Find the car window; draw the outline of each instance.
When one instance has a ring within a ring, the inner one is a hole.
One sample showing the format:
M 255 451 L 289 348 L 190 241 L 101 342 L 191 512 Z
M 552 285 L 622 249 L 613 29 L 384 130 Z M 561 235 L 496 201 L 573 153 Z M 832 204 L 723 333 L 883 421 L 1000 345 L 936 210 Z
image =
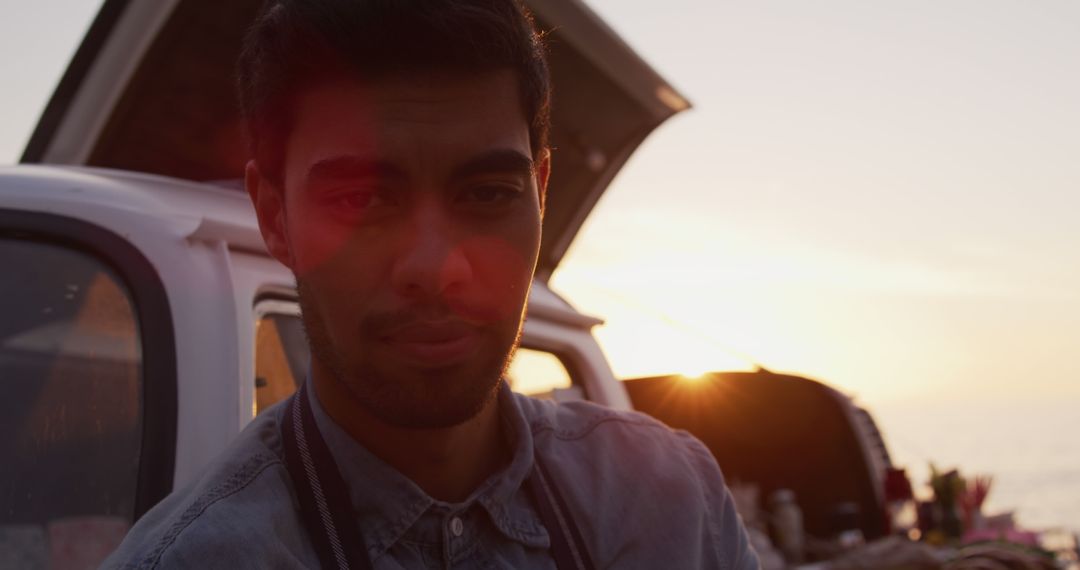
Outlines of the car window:
M 256 308 L 255 351 L 255 413 L 257 414 L 291 395 L 306 377 L 309 364 L 309 351 L 296 304 L 285 301 L 263 301 Z
M 78 552 L 77 560 L 100 560 L 117 544 L 134 519 L 142 432 L 142 381 L 143 365 L 138 322 L 132 296 L 118 276 L 98 258 L 77 250 L 46 242 L 0 237 L 0 353 L 0 506 L 0 534 L 5 545 L 31 566 L 44 566 L 48 552 Z
M 514 391 L 536 397 L 555 399 L 556 391 L 571 389 L 574 384 L 572 375 L 562 360 L 553 353 L 537 349 L 525 347 L 520 347 L 516 352 L 508 368 L 506 376 Z

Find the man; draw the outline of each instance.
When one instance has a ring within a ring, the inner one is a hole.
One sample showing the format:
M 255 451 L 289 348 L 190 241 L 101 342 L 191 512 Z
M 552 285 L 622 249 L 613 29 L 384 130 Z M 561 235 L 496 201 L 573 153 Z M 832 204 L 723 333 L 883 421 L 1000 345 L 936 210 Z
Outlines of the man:
M 513 394 L 501 379 L 518 338 L 539 249 L 544 196 L 550 170 L 548 77 L 541 42 L 517 0 L 274 0 L 265 7 L 248 35 L 240 63 L 240 100 L 253 145 L 244 178 L 269 252 L 294 272 L 313 358 L 309 380 L 293 398 L 261 414 L 198 482 L 171 495 L 140 520 L 106 567 L 550 568 L 757 568 L 757 563 L 715 462 L 700 442 L 645 417 L 582 403 L 559 406 Z

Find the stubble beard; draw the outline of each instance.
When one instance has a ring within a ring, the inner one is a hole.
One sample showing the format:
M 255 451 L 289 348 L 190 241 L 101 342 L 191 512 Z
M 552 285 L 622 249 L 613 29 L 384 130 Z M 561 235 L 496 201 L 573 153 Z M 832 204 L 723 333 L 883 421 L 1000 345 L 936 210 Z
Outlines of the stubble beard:
M 354 349 L 364 356 L 350 366 L 341 352 L 353 347 L 336 347 L 331 339 L 324 318 L 314 302 L 309 287 L 298 277 L 297 286 L 302 319 L 312 356 L 350 398 L 366 412 L 383 422 L 400 428 L 429 429 L 452 427 L 473 418 L 495 399 L 510 361 L 520 341 L 522 322 L 516 322 L 516 329 L 509 339 L 499 338 L 494 348 L 478 354 L 476 364 L 468 374 L 457 368 L 442 370 L 389 370 L 377 364 L 378 359 L 371 353 L 377 346 L 358 346 Z

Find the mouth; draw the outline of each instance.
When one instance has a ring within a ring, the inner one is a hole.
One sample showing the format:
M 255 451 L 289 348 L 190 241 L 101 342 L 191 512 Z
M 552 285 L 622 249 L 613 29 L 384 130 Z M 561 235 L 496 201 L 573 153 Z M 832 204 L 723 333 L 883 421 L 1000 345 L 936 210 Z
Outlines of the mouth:
M 479 332 L 475 327 L 459 321 L 421 321 L 411 323 L 397 328 L 380 339 L 387 349 L 400 359 L 418 367 L 427 368 L 443 367 L 461 362 L 469 357 L 474 353 L 479 340 Z

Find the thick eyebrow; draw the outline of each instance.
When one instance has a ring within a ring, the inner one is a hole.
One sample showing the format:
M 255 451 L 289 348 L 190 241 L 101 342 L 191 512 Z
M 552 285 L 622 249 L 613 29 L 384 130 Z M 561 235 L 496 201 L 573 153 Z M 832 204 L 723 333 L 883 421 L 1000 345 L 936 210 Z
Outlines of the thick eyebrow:
M 517 150 L 509 149 L 497 149 L 480 154 L 455 167 L 452 173 L 452 178 L 460 179 L 483 174 L 502 173 L 519 174 L 525 176 L 531 176 L 534 171 L 534 164 L 531 158 Z
M 353 155 L 342 155 L 320 160 L 311 166 L 306 173 L 305 182 L 309 185 L 321 181 L 363 178 L 406 178 L 404 171 L 392 163 L 384 160 L 370 159 Z

